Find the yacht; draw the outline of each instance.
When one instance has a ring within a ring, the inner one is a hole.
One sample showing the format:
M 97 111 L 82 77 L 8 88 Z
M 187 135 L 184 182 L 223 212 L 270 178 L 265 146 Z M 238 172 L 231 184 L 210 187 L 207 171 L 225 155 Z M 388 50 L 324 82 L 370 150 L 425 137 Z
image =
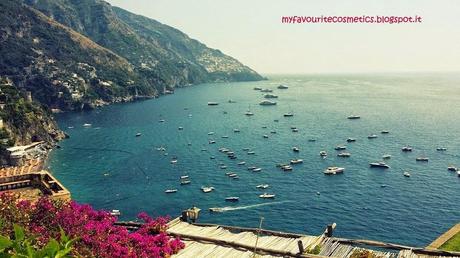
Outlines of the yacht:
M 217 102 L 208 102 L 208 105 L 211 106 L 216 106 L 220 104 Z
M 237 165 L 245 165 L 247 163 L 244 161 L 237 163 Z
M 360 119 L 360 116 L 356 115 L 351 115 L 346 118 L 353 120 L 354 119 Z
M 271 199 L 275 198 L 275 194 L 271 194 L 266 193 L 259 195 L 259 198 L 270 199 Z
M 369 164 L 371 166 L 369 167 L 385 168 L 390 168 L 390 166 L 383 162 L 373 162 Z
M 285 85 L 280 85 L 276 88 L 281 89 L 288 89 L 289 87 Z
M 262 168 L 255 167 L 257 168 L 252 169 L 252 172 L 258 172 L 262 171 Z
M 291 161 L 290 159 L 290 164 L 294 164 L 292 165 L 296 164 L 300 164 L 303 163 L 303 160 L 301 159 L 292 159 Z
M 319 154 L 321 157 L 326 157 L 327 156 L 327 152 L 325 151 L 320 151 Z
M 378 137 L 377 135 L 373 134 L 371 135 L 370 135 L 366 138 L 370 139 L 374 139 Z
M 430 160 L 426 157 L 418 157 L 417 156 L 416 161 L 420 161 L 427 162 Z
M 260 184 L 262 185 L 257 185 L 256 188 L 262 189 L 266 189 L 270 186 L 267 184 Z
M 300 149 L 297 147 L 292 147 L 292 151 L 295 152 L 300 152 Z
M 458 168 L 454 166 L 448 166 L 447 170 L 450 171 L 454 171 L 454 172 L 458 171 Z
M 387 154 L 386 154 L 382 156 L 382 159 L 390 159 L 391 157 L 391 155 Z
M 239 201 L 239 197 L 231 196 L 233 197 L 226 197 L 225 200 L 226 201 L 234 202 Z
M 447 148 L 443 147 L 439 147 L 435 149 L 438 151 L 447 151 Z
M 412 175 L 410 173 L 406 171 L 405 173 L 404 171 L 403 175 L 406 177 L 410 177 Z
M 348 137 L 347 142 L 354 142 L 357 140 L 354 138 L 349 138 Z
M 89 123 L 85 123 L 84 125 L 83 123 L 83 127 L 90 127 L 93 125 Z
M 351 153 L 347 152 L 340 152 L 342 153 L 338 153 L 337 156 L 340 157 L 350 157 L 351 155 Z
M 270 93 L 274 91 L 271 89 L 263 89 L 259 91 L 266 93 Z
M 345 168 L 339 167 L 328 167 L 325 171 L 324 169 L 324 174 L 329 175 L 333 175 L 337 174 L 342 173 L 344 172 Z
M 278 98 L 278 96 L 273 94 L 266 94 L 265 93 L 264 98 Z
M 171 193 L 175 193 L 179 190 L 175 189 L 169 189 L 165 190 L 165 193 L 170 194 Z
M 265 106 L 276 105 L 277 105 L 277 103 L 272 101 L 266 100 L 264 100 L 260 102 L 259 105 Z
M 340 150 L 346 150 L 347 146 L 343 145 L 339 145 L 334 148 L 334 149 L 339 151 Z
M 412 147 L 408 146 L 404 146 L 404 148 L 403 146 L 401 150 L 404 152 L 411 152 L 412 151 Z
M 120 210 L 112 210 L 110 213 L 110 215 L 115 216 L 120 216 L 121 214 Z
M 140 133 L 136 133 L 135 137 L 139 137 L 143 134 Z
M 240 130 L 238 129 L 234 129 L 232 130 L 236 133 L 240 132 Z

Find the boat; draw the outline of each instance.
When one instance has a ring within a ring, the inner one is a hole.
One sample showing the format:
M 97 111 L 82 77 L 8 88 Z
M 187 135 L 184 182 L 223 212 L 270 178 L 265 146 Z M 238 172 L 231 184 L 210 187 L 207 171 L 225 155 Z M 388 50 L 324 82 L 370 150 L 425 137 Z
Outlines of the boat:
M 266 100 L 264 100 L 260 102 L 259 105 L 265 106 L 276 105 L 277 105 L 277 103 L 272 101 Z
M 300 152 L 300 149 L 297 147 L 292 147 L 292 151 L 295 152 Z
M 136 132 L 135 137 L 139 137 L 143 134 L 140 133 L 137 133 Z
M 387 154 L 386 154 L 382 156 L 382 159 L 390 159 L 391 157 L 391 155 Z
M 182 185 L 186 185 L 191 183 L 191 181 L 189 180 L 181 180 L 180 184 Z
M 188 175 L 184 175 L 180 177 L 181 180 L 188 179 L 189 179 L 189 176 Z
M 235 177 L 239 176 L 235 173 L 231 173 L 227 175 L 228 177 L 233 178 L 231 177 Z
M 214 190 L 216 188 L 212 187 L 203 187 L 205 186 L 201 187 L 201 189 L 204 193 L 208 193 Z
M 381 134 L 389 134 L 389 131 L 385 130 L 383 130 L 382 129 Z
M 457 174 L 460 178 L 460 171 L 457 171 Z
M 303 163 L 303 160 L 301 159 L 292 159 L 291 161 L 290 159 L 290 164 L 294 164 L 292 165 L 296 164 L 300 164 Z
M 274 122 L 279 122 L 279 120 L 278 119 L 274 119 Z
M 246 163 L 247 162 L 243 161 L 236 164 L 238 165 L 242 166 L 240 165 L 245 165 Z
M 271 199 L 275 198 L 275 194 L 271 194 L 266 193 L 259 195 L 259 198 L 270 199 Z
M 214 135 L 214 132 L 210 131 L 212 132 L 208 132 L 207 135 Z
M 336 150 L 346 150 L 347 146 L 343 145 L 339 145 L 334 148 Z
M 217 207 L 212 207 L 208 209 L 210 210 L 208 211 L 213 212 L 220 212 L 218 213 L 223 212 L 225 211 L 225 209 Z
M 282 116 L 287 117 L 292 117 L 295 115 L 291 112 L 287 112 L 289 113 L 286 113 Z
M 443 147 L 439 147 L 435 149 L 438 151 L 447 151 L 447 148 Z
M 93 125 L 89 123 L 85 123 L 84 122 L 83 127 L 90 127 Z
M 408 146 L 405 146 L 400 149 L 404 152 L 411 152 L 412 151 L 412 147 Z
M 267 135 L 263 135 L 263 138 L 269 138 L 269 136 Z
M 165 193 L 170 194 L 171 193 L 175 193 L 179 190 L 175 189 L 169 189 L 165 190 Z
M 209 140 L 208 143 L 211 144 L 215 144 L 217 142 L 214 140 Z
M 253 170 L 257 168 L 258 167 L 252 166 L 248 167 L 247 166 L 247 170 Z
M 417 156 L 416 161 L 428 162 L 430 160 L 426 157 L 418 157 Z
M 260 90 L 259 91 L 263 89 L 259 87 L 255 87 L 252 89 L 256 90 Z
M 112 210 L 110 213 L 109 211 L 110 215 L 115 216 L 120 216 L 121 214 L 120 210 L 114 210 L 116 209 Z
M 281 89 L 288 89 L 289 87 L 285 85 L 281 85 L 283 84 L 280 85 L 276 88 Z
M 278 133 L 274 130 L 270 131 L 271 134 L 275 134 Z
M 404 171 L 403 175 L 406 177 L 410 177 L 412 175 L 410 173 L 406 171 L 405 173 Z
M 239 201 L 239 197 L 231 196 L 233 197 L 226 197 L 225 200 L 226 201 L 234 202 Z
M 178 130 L 183 130 L 184 128 L 180 126 L 179 128 L 178 126 Z
M 327 152 L 325 151 L 320 151 L 319 154 L 321 157 L 326 157 L 327 156 Z
M 255 167 L 257 168 L 252 169 L 252 172 L 258 172 L 262 171 L 262 168 Z
M 278 98 L 278 96 L 273 94 L 266 94 L 265 93 L 264 98 Z
M 229 138 L 229 136 L 225 135 L 223 136 L 220 137 L 222 138 Z
M 69 126 L 66 128 L 70 129 L 74 129 L 74 126 Z
M 221 164 L 220 169 L 227 169 L 227 166 L 223 165 L 222 166 Z
M 390 166 L 383 162 L 371 162 L 373 163 L 369 163 L 370 167 L 383 168 L 390 168 Z
M 378 137 L 377 135 L 373 134 L 371 135 L 370 135 L 366 138 L 370 139 L 374 139 Z
M 249 110 L 248 109 L 245 113 L 246 116 L 252 116 L 255 114 L 253 113 Z
M 316 139 L 308 139 L 308 142 L 316 142 Z
M 360 119 L 360 116 L 356 115 L 351 115 L 346 118 L 353 120 L 356 119 Z
M 161 119 L 157 122 L 162 123 L 166 122 L 165 121 L 164 119 Z
M 296 132 L 300 131 L 296 128 L 292 129 L 291 128 L 292 132 Z
M 238 129 L 233 129 L 233 132 L 237 133 L 241 131 Z
M 175 164 L 179 161 L 177 159 L 173 159 L 169 162 L 172 164 Z
M 325 171 L 324 169 L 324 174 L 329 175 L 333 175 L 337 174 L 342 173 L 344 172 L 345 168 L 339 167 L 328 167 Z
M 210 159 L 215 159 L 215 156 L 210 156 Z
M 165 148 L 161 146 L 162 147 L 157 147 L 156 150 L 159 151 L 165 151 L 166 149 Z
M 340 157 L 350 157 L 351 155 L 351 153 L 347 152 L 340 152 L 342 153 L 338 153 L 337 156 Z
M 256 188 L 263 189 L 265 189 L 269 187 L 269 185 L 267 184 L 260 184 L 262 185 L 257 185 Z
M 292 166 L 288 165 L 285 165 L 281 166 L 281 169 L 284 171 L 292 171 L 293 170 Z
M 447 169 L 449 171 L 454 171 L 454 172 L 458 171 L 458 168 L 454 166 L 448 166 Z
M 207 105 L 210 106 L 216 106 L 220 104 L 217 102 L 208 102 Z
M 202 148 L 201 150 L 202 152 L 206 152 L 208 150 L 206 148 Z
M 229 102 L 227 103 L 237 103 L 237 102 L 231 99 L 227 101 Z
M 354 142 L 357 140 L 354 138 L 349 138 L 348 137 L 347 142 Z
M 271 89 L 266 89 L 268 88 L 264 89 L 263 89 L 259 91 L 266 93 L 270 93 L 274 91 Z
M 250 155 L 254 155 L 256 153 L 253 151 L 248 151 L 247 154 Z
M 245 151 L 249 151 L 251 149 L 246 147 L 241 150 Z

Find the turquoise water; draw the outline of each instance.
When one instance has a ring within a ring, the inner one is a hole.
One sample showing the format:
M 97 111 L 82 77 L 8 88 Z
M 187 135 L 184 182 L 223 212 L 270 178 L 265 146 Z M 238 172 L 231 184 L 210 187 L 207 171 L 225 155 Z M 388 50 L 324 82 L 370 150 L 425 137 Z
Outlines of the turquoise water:
M 460 219 L 460 178 L 453 172 L 446 171 L 449 164 L 460 166 L 460 76 L 450 75 L 335 75 L 273 76 L 267 81 L 242 83 L 205 84 L 177 90 L 175 94 L 156 99 L 128 104 L 117 104 L 89 112 L 60 114 L 57 118 L 59 124 L 71 137 L 61 143 L 62 148 L 53 151 L 49 163 L 54 174 L 72 193 L 73 199 L 108 210 L 121 209 L 123 219 L 133 219 L 138 212 L 145 211 L 154 216 L 168 214 L 174 217 L 179 215 L 180 211 L 193 205 L 203 208 L 199 221 L 243 226 L 256 227 L 261 216 L 265 218 L 263 228 L 319 235 L 328 223 L 337 222 L 336 235 L 351 238 L 363 238 L 415 245 L 426 245 Z M 253 90 L 255 86 L 273 89 L 279 97 L 277 106 L 259 106 L 263 93 Z M 283 172 L 274 166 L 293 158 L 303 158 L 304 164 L 294 166 L 293 172 Z M 380 161 L 383 154 L 391 154 L 392 158 L 386 162 L 392 167 L 387 170 L 369 168 L 368 162 Z M 337 158 L 334 146 L 345 143 L 352 154 L 350 158 Z M 343 175 L 327 176 L 321 172 L 332 165 L 346 167 Z M 234 151 L 239 159 L 231 160 L 217 150 L 226 146 Z M 208 213 L 208 207 L 241 207 L 221 213 Z M 257 196 L 264 192 L 276 194 L 276 200 L 263 200 Z M 191 185 L 180 186 L 179 177 L 186 174 L 190 176 Z M 199 188 L 204 185 L 214 186 L 216 190 L 210 193 L 202 193 Z M 228 203 L 223 200 L 229 196 L 240 196 L 239 203 Z M 401 153 L 401 147 L 408 144 L 415 148 L 412 153 Z M 248 172 L 246 166 L 257 166 L 264 169 L 259 173 Z M 238 173 L 240 180 L 232 180 L 224 174 L 230 171 Z M 417 156 L 429 156 L 429 162 L 415 162 Z M 325 159 L 321 159 L 318 152 L 326 149 L 330 155 Z M 270 189 L 260 190 L 254 186 L 269 183 Z M 178 188 L 176 194 L 164 194 L 167 188 Z M 360 120 L 347 120 L 352 113 L 362 116 Z M 248 155 L 242 149 L 247 147 L 255 151 L 256 155 Z M 289 90 L 276 90 L 280 83 L 288 85 Z M 168 156 L 155 149 L 165 145 Z M 255 115 L 250 117 L 243 115 L 249 107 Z M 295 117 L 285 118 L 283 113 L 293 111 Z M 219 106 L 207 106 L 208 101 L 220 102 Z M 292 153 L 292 145 L 302 149 L 299 153 Z M 356 143 L 346 143 L 348 137 L 357 138 Z M 169 162 L 174 155 L 179 159 L 176 165 Z M 378 139 L 367 139 L 369 134 L 378 134 Z M 444 153 L 435 150 L 440 146 L 448 148 Z M 412 173 L 409 178 L 403 176 L 405 169 Z M 83 128 L 83 123 L 92 123 L 92 128 Z M 300 132 L 292 132 L 290 126 L 296 126 Z M 247 162 L 245 167 L 236 164 L 243 160 Z M 221 163 L 229 167 L 225 170 L 218 168 Z M 217 144 L 208 144 L 208 139 L 214 139 Z M 389 130 L 389 134 L 381 134 L 381 130 Z M 234 128 L 240 129 L 241 133 L 233 133 Z M 143 133 L 141 137 L 134 137 L 137 132 Z M 227 103 L 230 98 L 238 103 Z

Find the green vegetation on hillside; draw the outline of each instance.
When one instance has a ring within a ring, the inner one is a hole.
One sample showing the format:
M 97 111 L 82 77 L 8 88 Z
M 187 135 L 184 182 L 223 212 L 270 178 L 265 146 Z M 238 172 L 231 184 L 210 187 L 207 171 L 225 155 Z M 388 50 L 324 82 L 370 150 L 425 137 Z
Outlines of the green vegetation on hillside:
M 450 251 L 460 252 L 460 233 L 458 233 L 455 235 L 441 246 L 440 248 L 441 250 Z

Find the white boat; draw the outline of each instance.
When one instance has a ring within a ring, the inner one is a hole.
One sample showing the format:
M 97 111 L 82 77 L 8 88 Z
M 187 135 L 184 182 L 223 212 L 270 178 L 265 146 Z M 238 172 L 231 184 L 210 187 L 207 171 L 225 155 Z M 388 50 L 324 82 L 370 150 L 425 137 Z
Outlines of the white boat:
M 281 166 L 281 169 L 284 171 L 292 171 L 293 170 L 292 166 L 288 165 L 285 165 Z
M 443 147 L 439 147 L 435 149 L 438 151 L 447 151 L 447 148 Z
M 251 171 L 252 170 L 258 168 L 254 166 L 249 166 L 251 167 L 247 167 L 247 170 Z
M 232 172 L 233 173 L 228 173 L 227 177 L 228 176 L 229 177 L 237 177 L 238 175 L 237 174 Z M 227 174 L 227 173 L 226 172 L 226 174 Z
M 271 199 L 275 198 L 275 194 L 271 194 L 266 193 L 259 195 L 259 198 L 270 199 Z
M 449 171 L 454 171 L 454 172 L 458 171 L 458 168 L 454 166 L 448 166 L 447 169 Z
M 171 164 L 175 164 L 179 161 L 176 159 L 174 159 L 170 161 Z
M 412 151 L 412 147 L 408 146 L 405 146 L 400 149 L 404 152 L 411 152 Z
M 416 161 L 428 162 L 430 160 L 426 157 L 418 157 L 417 156 Z
M 262 101 L 258 104 L 264 106 L 277 105 L 277 103 L 273 101 L 265 100 Z
M 74 126 L 69 126 L 66 128 L 70 129 L 74 129 Z
M 260 184 L 262 185 L 257 185 L 256 188 L 262 189 L 266 189 L 270 186 L 267 184 Z
M 191 181 L 189 180 L 181 180 L 180 184 L 182 185 L 186 185 L 191 183 Z
M 165 190 L 165 193 L 170 194 L 171 193 L 175 193 L 179 190 L 175 189 L 169 189 Z
M 383 162 L 371 162 L 373 163 L 369 163 L 370 167 L 385 168 L 390 168 L 390 166 Z
M 360 116 L 356 115 L 351 115 L 346 118 L 353 120 L 354 119 L 360 119 Z
M 300 149 L 297 147 L 292 147 L 293 152 L 300 152 Z
M 233 196 L 229 197 L 226 197 L 225 200 L 226 201 L 234 202 L 239 201 L 239 197 Z
M 136 132 L 135 137 L 139 137 L 143 134 L 140 133 L 137 133 Z
M 383 130 L 382 129 L 381 134 L 389 134 L 389 131 L 385 130 Z
M 265 93 L 264 98 L 278 98 L 278 96 L 273 94 L 266 94 Z
M 215 144 L 217 142 L 213 140 L 209 140 L 208 143 L 211 144 Z
M 83 127 L 90 127 L 93 125 L 89 123 L 85 123 L 84 125 L 83 123 Z
M 346 150 L 347 146 L 343 145 L 339 145 L 334 148 L 336 150 Z
M 357 140 L 353 138 L 349 138 L 348 137 L 347 142 L 354 142 Z
M 374 139 L 378 137 L 376 134 L 371 134 L 373 135 L 370 135 L 366 138 L 370 139 Z
M 183 130 L 183 127 L 180 126 L 179 128 L 178 126 L 178 130 Z
M 225 209 L 217 207 L 213 207 L 209 208 L 209 211 L 214 212 L 224 212 L 225 210 Z
M 208 135 L 214 135 L 214 132 L 210 131 L 212 132 L 208 132 Z
M 227 166 L 223 165 L 221 165 L 220 168 L 223 169 L 227 169 Z
M 296 128 L 292 129 L 292 132 L 296 132 L 300 131 Z
M 116 209 L 112 210 L 110 213 L 109 211 L 110 215 L 115 216 L 120 216 L 121 214 L 120 210 L 114 210 Z
M 215 159 L 215 156 L 210 156 L 210 159 Z
M 252 116 L 255 114 L 253 113 L 249 110 L 248 109 L 245 113 L 246 116 Z
M 245 165 L 247 163 L 244 161 L 237 163 L 237 165 Z
M 256 153 L 253 151 L 248 151 L 247 154 L 250 155 L 254 155 Z
M 457 174 L 460 178 L 460 171 L 457 171 Z
M 382 159 L 390 159 L 392 156 L 388 154 L 386 154 L 382 156 Z
M 245 151 L 249 151 L 251 149 L 246 147 L 241 150 Z
M 350 157 L 351 155 L 351 153 L 347 152 L 340 152 L 342 153 L 338 153 L 337 156 L 340 157 Z
M 263 135 L 263 138 L 269 138 L 269 136 L 267 135 Z
M 290 159 L 290 164 L 294 164 L 292 165 L 297 164 L 303 163 L 303 160 L 301 159 L 292 159 L 291 161 Z
M 229 138 L 229 136 L 228 135 L 225 135 L 221 136 L 221 138 Z
M 220 104 L 217 102 L 208 102 L 208 105 L 211 106 L 216 106 Z
M 319 154 L 321 157 L 326 157 L 327 156 L 327 152 L 325 151 L 320 151 Z
M 216 188 L 212 187 L 203 187 L 205 186 L 201 187 L 201 189 L 204 193 L 208 193 L 214 190 Z
M 190 177 L 188 175 L 184 175 L 179 178 L 182 180 L 187 179 Z
M 233 129 L 233 132 L 238 133 L 236 132 L 240 132 L 240 130 L 238 129 Z
M 341 173 L 343 173 L 345 169 L 346 168 L 338 167 L 328 167 L 325 171 L 324 169 L 324 174 L 329 175 L 335 175 Z
M 252 169 L 252 172 L 258 172 L 262 171 L 262 168 L 255 167 L 257 168 Z
M 410 173 L 406 171 L 405 173 L 404 171 L 403 175 L 406 177 L 410 177 L 412 175 Z
M 285 117 L 292 117 L 295 115 L 291 112 L 289 112 L 282 115 Z
M 162 123 L 166 121 L 164 119 L 160 119 L 158 122 Z
M 289 87 L 285 85 L 281 85 L 283 84 L 280 85 L 276 88 L 281 89 L 288 89 Z

